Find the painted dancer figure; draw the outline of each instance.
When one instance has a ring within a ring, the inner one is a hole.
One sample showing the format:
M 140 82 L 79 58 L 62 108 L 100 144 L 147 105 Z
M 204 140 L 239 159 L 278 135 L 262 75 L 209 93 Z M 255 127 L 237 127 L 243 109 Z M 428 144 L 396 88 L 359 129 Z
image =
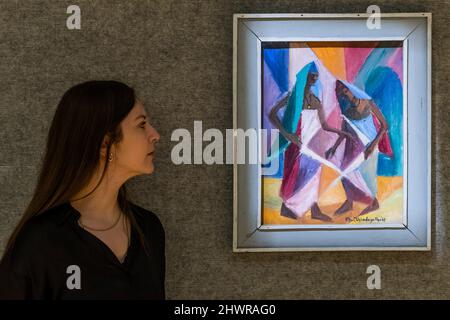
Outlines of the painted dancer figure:
M 379 205 L 377 198 L 377 167 L 379 150 L 389 156 L 393 154 L 389 139 L 387 133 L 388 125 L 382 113 L 378 107 L 366 93 L 355 86 L 342 80 L 336 80 L 336 92 L 343 115 L 342 130 L 353 136 L 355 139 L 346 139 L 341 168 L 347 174 L 341 179 L 346 195 L 346 201 L 336 210 L 335 214 L 340 215 L 352 210 L 354 201 L 359 202 L 366 203 L 367 207 L 360 212 L 360 216 L 378 209 Z M 340 136 L 335 143 L 325 154 L 326 159 L 331 158 L 342 141 Z
M 292 91 L 287 93 L 271 110 L 269 118 L 273 124 L 281 133 L 278 152 L 284 151 L 284 160 L 283 175 L 280 193 L 282 200 L 281 215 L 295 219 L 302 217 L 310 208 L 311 218 L 326 221 L 331 221 L 330 217 L 322 213 L 318 205 L 319 187 L 322 166 L 309 149 L 304 147 L 320 129 L 338 134 L 340 139 L 351 138 L 350 134 L 341 130 L 329 127 L 325 119 L 324 111 L 320 100 L 321 92 L 318 69 L 315 63 L 311 62 L 303 68 L 296 76 L 296 82 Z M 286 106 L 282 121 L 277 117 L 277 112 Z

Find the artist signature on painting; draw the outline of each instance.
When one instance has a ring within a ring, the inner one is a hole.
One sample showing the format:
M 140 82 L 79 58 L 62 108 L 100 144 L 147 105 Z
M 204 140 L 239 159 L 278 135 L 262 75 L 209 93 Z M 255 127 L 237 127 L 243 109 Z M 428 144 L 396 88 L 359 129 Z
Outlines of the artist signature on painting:
M 384 217 L 380 217 L 376 216 L 378 217 L 371 217 L 373 218 L 365 217 L 348 217 L 344 220 L 349 223 L 353 222 L 362 223 L 373 223 L 386 222 L 386 218 Z

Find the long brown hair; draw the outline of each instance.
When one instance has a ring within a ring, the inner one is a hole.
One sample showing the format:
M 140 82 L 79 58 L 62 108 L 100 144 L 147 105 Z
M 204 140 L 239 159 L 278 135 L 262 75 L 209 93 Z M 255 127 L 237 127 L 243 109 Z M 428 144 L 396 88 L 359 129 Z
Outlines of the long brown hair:
M 51 208 L 67 202 L 87 184 L 95 172 L 99 164 L 101 146 L 106 135 L 110 138 L 107 147 L 107 156 L 110 152 L 111 145 L 120 142 L 123 137 L 120 124 L 132 109 L 136 101 L 135 91 L 130 87 L 120 82 L 114 81 L 88 81 L 74 86 L 65 92 L 58 105 L 47 138 L 46 149 L 36 187 L 32 199 L 10 237 L 6 245 L 2 260 L 13 247 L 17 237 L 27 222 L 32 218 Z M 118 194 L 118 205 L 138 232 L 139 237 L 145 251 L 148 255 L 148 247 L 142 232 L 132 214 L 125 184 L 120 187 Z M 94 189 L 87 194 L 83 198 L 94 192 L 105 176 L 109 161 L 106 161 L 100 181 Z

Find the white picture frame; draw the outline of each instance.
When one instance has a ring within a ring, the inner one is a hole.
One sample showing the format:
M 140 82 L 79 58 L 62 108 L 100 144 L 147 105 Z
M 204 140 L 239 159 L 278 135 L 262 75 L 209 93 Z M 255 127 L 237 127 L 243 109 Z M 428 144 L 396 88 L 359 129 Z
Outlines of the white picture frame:
M 408 168 L 404 174 L 404 186 L 407 192 L 405 199 L 405 219 L 401 225 L 376 225 L 368 227 L 331 225 L 325 226 L 267 226 L 261 224 L 261 166 L 257 164 L 237 164 L 236 133 L 233 142 L 233 252 L 313 251 L 364 250 L 413 250 L 422 251 L 431 249 L 431 18 L 431 13 L 381 14 L 381 29 L 369 29 L 366 24 L 369 14 L 235 14 L 233 21 L 233 130 L 261 129 L 261 82 L 256 80 L 261 78 L 261 41 L 298 41 L 395 40 L 404 42 L 404 92 L 404 110 L 408 110 L 405 119 L 405 143 L 404 158 Z M 258 153 L 261 153 L 261 136 L 258 136 Z

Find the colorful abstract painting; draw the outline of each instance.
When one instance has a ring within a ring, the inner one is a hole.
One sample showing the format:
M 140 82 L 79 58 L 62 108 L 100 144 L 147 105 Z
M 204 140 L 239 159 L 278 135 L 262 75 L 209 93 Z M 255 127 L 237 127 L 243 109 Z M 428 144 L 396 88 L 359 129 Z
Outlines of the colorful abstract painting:
M 271 162 L 278 161 L 279 167 L 276 173 L 262 176 L 262 223 L 273 225 L 295 224 L 306 225 L 327 224 L 338 225 L 394 225 L 404 223 L 404 155 L 403 52 L 402 43 L 393 41 L 373 42 L 352 41 L 343 42 L 263 42 L 261 59 L 262 75 L 262 129 L 279 129 L 276 143 L 268 143 L 266 153 Z

